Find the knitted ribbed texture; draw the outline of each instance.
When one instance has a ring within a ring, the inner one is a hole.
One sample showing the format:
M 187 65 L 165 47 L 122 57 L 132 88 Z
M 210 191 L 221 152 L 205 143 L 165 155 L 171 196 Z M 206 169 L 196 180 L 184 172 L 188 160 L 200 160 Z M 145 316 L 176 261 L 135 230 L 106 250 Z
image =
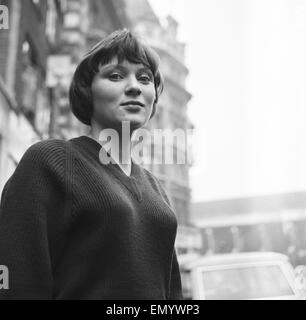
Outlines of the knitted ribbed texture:
M 53 139 L 37 143 L 28 149 L 3 191 L 0 210 L 0 265 L 6 265 L 10 272 L 10 290 L 0 290 L 0 299 L 182 299 L 181 282 L 176 253 L 174 248 L 177 226 L 177 221 L 166 195 L 157 179 L 148 171 L 133 163 L 131 177 L 126 176 L 117 164 L 102 165 L 99 160 L 100 145 L 90 137 L 83 136 L 67 142 Z

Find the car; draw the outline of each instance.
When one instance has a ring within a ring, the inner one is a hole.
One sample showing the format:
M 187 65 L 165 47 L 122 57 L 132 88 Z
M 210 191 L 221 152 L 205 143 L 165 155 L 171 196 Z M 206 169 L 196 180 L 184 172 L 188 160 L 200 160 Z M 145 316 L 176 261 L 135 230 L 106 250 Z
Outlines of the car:
M 181 273 L 182 279 L 183 293 L 186 299 L 203 300 L 244 300 L 269 299 L 274 300 L 305 299 L 305 297 L 300 289 L 296 280 L 294 269 L 286 255 L 273 252 L 250 252 L 248 253 L 239 253 L 223 254 L 203 256 L 191 256 L 179 259 Z

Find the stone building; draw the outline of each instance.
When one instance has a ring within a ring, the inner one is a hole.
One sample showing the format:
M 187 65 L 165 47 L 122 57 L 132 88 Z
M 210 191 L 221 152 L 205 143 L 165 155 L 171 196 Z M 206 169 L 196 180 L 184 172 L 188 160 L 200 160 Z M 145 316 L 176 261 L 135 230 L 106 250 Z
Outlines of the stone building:
M 0 192 L 7 178 L 11 175 L 24 152 L 33 143 L 48 136 L 50 115 L 49 99 L 49 92 L 46 86 L 47 60 L 48 54 L 54 50 L 57 42 L 58 30 L 60 26 L 64 1 L 54 0 L 43 1 L 35 0 L 12 0 L 8 1 L 1 1 L 0 5 L 7 6 L 9 14 L 9 29 L 0 29 L 0 113 L 1 117 L 0 136 Z

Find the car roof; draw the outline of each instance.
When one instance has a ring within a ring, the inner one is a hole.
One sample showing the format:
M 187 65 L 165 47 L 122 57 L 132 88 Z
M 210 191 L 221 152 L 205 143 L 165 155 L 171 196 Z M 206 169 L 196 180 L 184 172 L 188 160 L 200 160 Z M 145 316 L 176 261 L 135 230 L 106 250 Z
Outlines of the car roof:
M 180 266 L 189 269 L 198 266 L 226 265 L 231 264 L 251 263 L 256 262 L 268 262 L 279 261 L 288 262 L 288 257 L 283 254 L 272 252 L 249 252 L 245 253 L 238 253 L 222 254 L 202 256 L 182 263 Z

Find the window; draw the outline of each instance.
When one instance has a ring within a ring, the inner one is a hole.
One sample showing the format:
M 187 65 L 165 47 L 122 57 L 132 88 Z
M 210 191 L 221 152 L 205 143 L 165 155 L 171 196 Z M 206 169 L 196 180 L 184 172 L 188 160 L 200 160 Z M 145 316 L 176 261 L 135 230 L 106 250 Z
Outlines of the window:
M 286 252 L 288 245 L 286 241 L 285 235 L 283 231 L 283 228 L 281 223 L 270 223 L 266 225 L 266 229 L 267 233 L 269 236 L 272 250 L 278 252 Z
M 220 227 L 214 229 L 215 244 L 215 252 L 218 253 L 230 253 L 233 249 L 234 248 L 233 237 L 230 228 L 226 227 Z
M 76 28 L 80 26 L 80 15 L 78 13 L 74 12 L 69 12 L 71 13 L 67 13 L 64 18 L 64 26 L 67 28 Z
M 268 250 L 268 243 L 265 232 L 264 226 L 254 225 L 248 225 L 244 226 L 240 226 L 239 228 L 239 232 L 241 239 L 241 251 L 245 252 L 249 251 L 253 251 Z

